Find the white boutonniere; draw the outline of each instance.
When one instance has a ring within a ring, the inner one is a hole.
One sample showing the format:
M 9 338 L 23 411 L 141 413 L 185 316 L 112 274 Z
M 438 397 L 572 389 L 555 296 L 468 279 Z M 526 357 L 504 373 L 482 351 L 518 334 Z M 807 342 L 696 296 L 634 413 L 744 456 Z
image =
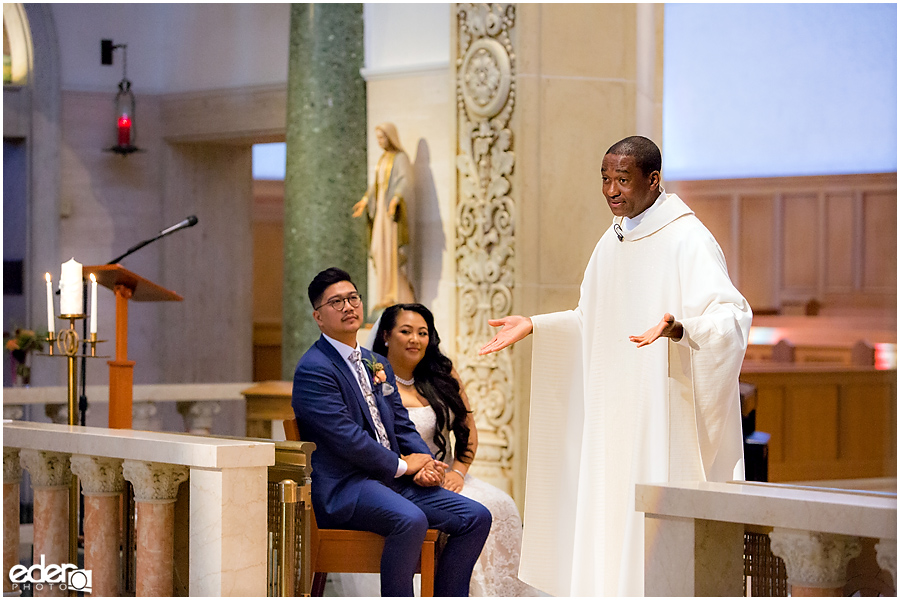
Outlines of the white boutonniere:
M 395 391 L 395 388 L 388 383 L 386 382 L 382 384 L 382 392 L 383 396 L 387 396 L 391 394 Z

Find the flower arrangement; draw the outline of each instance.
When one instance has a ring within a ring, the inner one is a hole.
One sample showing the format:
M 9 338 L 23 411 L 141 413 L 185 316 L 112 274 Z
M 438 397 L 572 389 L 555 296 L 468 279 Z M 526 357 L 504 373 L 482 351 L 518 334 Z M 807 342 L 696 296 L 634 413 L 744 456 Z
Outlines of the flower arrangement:
M 5 334 L 5 347 L 11 353 L 13 372 L 14 378 L 18 378 L 26 385 L 30 384 L 31 367 L 28 363 L 28 357 L 33 350 L 42 351 L 46 337 L 46 332 L 38 332 L 28 329 L 16 328 L 13 335 Z
M 386 373 L 384 369 L 384 365 L 371 359 L 363 358 L 363 362 L 370 371 L 372 373 L 373 379 L 376 383 L 385 383 L 387 379 Z

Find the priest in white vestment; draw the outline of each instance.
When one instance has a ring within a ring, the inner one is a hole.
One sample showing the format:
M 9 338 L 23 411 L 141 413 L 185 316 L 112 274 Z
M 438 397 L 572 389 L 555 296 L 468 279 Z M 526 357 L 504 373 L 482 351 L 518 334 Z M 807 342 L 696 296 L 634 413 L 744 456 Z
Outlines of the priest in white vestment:
M 644 514 L 635 511 L 635 483 L 743 480 L 744 468 L 738 379 L 752 316 L 749 305 L 729 279 L 723 254 L 715 239 L 678 196 L 664 193 L 660 185 L 661 156 L 658 147 L 649 139 L 634 135 L 612 146 L 602 161 L 603 192 L 614 215 L 613 224 L 599 240 L 585 272 L 577 309 L 532 317 L 511 316 L 489 322 L 502 328 L 480 353 L 496 352 L 534 332 L 529 446 L 520 579 L 554 596 L 641 596 L 644 589 Z

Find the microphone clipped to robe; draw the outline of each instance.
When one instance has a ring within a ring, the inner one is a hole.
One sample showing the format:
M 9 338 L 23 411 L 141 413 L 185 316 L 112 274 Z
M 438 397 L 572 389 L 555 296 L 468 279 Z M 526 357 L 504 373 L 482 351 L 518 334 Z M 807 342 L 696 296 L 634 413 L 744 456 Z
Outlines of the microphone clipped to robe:
M 622 229 L 618 223 L 615 223 L 613 226 L 614 232 L 620 242 L 624 242 L 624 237 Z

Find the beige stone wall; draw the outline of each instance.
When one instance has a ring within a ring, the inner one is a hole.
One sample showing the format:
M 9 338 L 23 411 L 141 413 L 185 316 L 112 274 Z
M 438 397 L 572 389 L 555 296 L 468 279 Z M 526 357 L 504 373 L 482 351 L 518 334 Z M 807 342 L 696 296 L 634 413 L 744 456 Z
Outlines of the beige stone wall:
M 368 158 L 368 182 L 371 183 L 381 151 L 374 136 L 374 126 L 385 121 L 392 122 L 397 126 L 400 138 L 412 164 L 415 177 L 415 196 L 409 204 L 411 231 L 411 272 L 417 300 L 430 308 L 435 314 L 436 326 L 441 336 L 443 351 L 452 357 L 455 350 L 455 260 L 453 251 L 455 235 L 455 186 L 453 110 L 453 89 L 450 68 L 411 73 L 373 76 L 367 83 Z M 348 199 L 348 212 L 352 204 L 359 198 Z M 360 198 L 365 190 L 359 190 Z

